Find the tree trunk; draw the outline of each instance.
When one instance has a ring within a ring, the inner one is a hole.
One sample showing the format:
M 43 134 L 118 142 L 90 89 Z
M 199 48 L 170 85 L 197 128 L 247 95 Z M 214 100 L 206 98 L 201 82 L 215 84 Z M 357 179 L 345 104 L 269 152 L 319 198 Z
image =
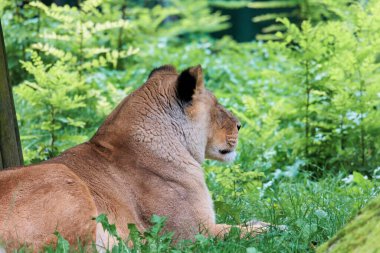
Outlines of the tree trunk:
M 15 110 L 11 86 L 9 82 L 9 78 L 8 73 L 4 39 L 2 30 L 1 21 L 0 22 L 0 169 L 16 166 L 22 165 L 23 161 L 22 152 Z
M 340 231 L 330 240 L 317 249 L 317 253 L 327 252 L 330 253 L 353 252 L 380 252 L 380 204 L 380 196 L 370 202 L 366 207 L 361 210 L 356 218 L 355 218 Z

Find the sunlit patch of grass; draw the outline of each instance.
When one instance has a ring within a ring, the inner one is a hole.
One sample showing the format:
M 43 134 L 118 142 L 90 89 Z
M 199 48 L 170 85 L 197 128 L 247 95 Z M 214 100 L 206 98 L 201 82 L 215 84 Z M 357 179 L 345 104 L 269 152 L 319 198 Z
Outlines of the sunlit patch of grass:
M 367 179 L 358 173 L 354 173 L 353 181 L 345 183 L 342 176 L 327 175 L 318 181 L 314 181 L 304 174 L 293 177 L 283 177 L 273 178 L 266 186 L 259 189 L 259 194 L 255 193 L 251 197 L 249 192 L 236 198 L 230 198 L 234 195 L 225 195 L 225 202 L 229 204 L 229 210 L 235 206 L 237 210 L 242 210 L 240 220 L 247 221 L 253 217 L 274 224 L 284 224 L 289 228 L 285 231 L 274 230 L 250 240 L 251 246 L 261 252 L 312 252 L 316 247 L 329 239 L 341 228 L 371 199 L 376 195 L 378 183 Z M 223 210 L 219 209 L 218 217 L 221 222 L 225 221 L 233 223 L 233 217 Z

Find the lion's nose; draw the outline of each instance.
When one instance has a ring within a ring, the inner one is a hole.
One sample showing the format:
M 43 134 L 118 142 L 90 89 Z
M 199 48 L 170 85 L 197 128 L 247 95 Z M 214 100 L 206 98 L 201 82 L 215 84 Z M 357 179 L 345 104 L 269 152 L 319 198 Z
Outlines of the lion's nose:
M 241 124 L 239 122 L 237 125 L 237 130 L 239 131 L 241 127 Z
M 227 144 L 231 147 L 236 147 L 237 143 L 238 139 L 237 141 L 237 136 L 235 135 L 230 135 L 232 136 L 227 136 L 227 140 L 226 138 Z

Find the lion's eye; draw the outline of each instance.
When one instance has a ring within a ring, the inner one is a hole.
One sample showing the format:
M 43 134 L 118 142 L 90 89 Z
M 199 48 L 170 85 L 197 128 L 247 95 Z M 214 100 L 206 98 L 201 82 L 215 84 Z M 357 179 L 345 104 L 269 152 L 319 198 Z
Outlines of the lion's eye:
M 239 123 L 237 126 L 238 132 L 240 130 L 241 126 Z

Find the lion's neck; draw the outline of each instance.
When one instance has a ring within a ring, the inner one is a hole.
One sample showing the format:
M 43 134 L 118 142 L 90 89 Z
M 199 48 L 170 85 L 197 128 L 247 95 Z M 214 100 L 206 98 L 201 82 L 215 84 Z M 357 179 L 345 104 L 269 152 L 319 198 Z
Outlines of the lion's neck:
M 199 167 L 204 159 L 207 137 L 198 130 L 203 128 L 192 124 L 186 116 L 183 111 L 180 104 L 173 98 L 175 94 L 170 94 L 169 90 L 159 91 L 152 91 L 150 85 L 149 89 L 142 89 L 128 97 L 118 106 L 101 127 L 91 141 L 104 147 L 113 152 L 115 160 L 119 156 L 129 156 L 125 152 L 133 150 L 134 155 L 128 159 L 134 159 L 143 162 L 143 160 L 162 161 L 181 167 L 185 166 L 184 161 L 190 165 Z M 160 96 L 153 96 L 159 92 Z

